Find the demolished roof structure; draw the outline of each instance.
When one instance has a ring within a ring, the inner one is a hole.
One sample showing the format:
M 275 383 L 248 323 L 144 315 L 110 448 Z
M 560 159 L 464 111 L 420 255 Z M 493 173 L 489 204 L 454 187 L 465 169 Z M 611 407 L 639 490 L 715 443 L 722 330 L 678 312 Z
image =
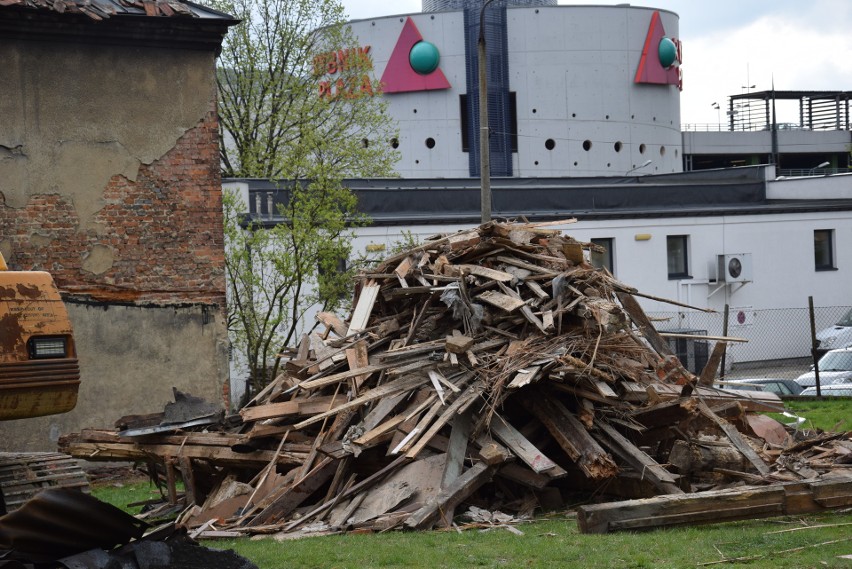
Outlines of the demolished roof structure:
M 170 482 L 180 475 L 187 485 L 182 501 L 170 483 L 170 503 L 182 512 L 177 520 L 204 535 L 317 531 L 424 529 L 450 525 L 463 507 L 508 511 L 523 516 L 538 508 L 560 508 L 568 497 L 581 491 L 621 498 L 665 500 L 662 505 L 610 510 L 604 504 L 583 506 L 579 516 L 581 530 L 595 532 L 794 513 L 852 504 L 852 479 L 847 474 L 852 451 L 848 433 L 797 441 L 778 423 L 752 412 L 784 409 L 780 399 L 770 393 L 720 391 L 711 387 L 727 340 L 719 338 L 706 369 L 698 377 L 684 368 L 638 305 L 639 292 L 586 262 L 585 252 L 598 246 L 577 241 L 552 227 L 565 221 L 535 224 L 490 222 L 474 229 L 437 237 L 387 259 L 359 277 L 353 311 L 346 321 L 326 312 L 317 316 L 324 330 L 303 338 L 282 373 L 233 417 L 200 428 L 126 417 L 115 432 L 90 430 L 63 440 L 65 452 L 91 460 L 140 460 L 157 464 Z M 736 496 L 719 502 L 693 500 L 721 489 Z M 761 493 L 730 489 L 746 484 L 773 489 Z M 628 522 L 612 511 L 634 512 Z

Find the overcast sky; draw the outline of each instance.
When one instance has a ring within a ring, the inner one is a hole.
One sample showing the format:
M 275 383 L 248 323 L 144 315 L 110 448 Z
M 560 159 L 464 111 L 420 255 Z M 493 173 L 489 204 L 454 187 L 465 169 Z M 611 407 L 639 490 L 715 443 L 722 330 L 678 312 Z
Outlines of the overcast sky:
M 681 123 L 715 123 L 721 115 L 711 107 L 714 102 L 720 102 L 723 121 L 727 95 L 742 93 L 745 86 L 755 85 L 754 90 L 769 90 L 774 76 L 775 88 L 779 90 L 852 90 L 852 1 L 847 0 L 692 0 L 658 0 L 651 2 L 630 2 L 634 5 L 671 10 L 680 16 L 679 33 L 683 46 L 683 63 L 684 87 L 681 98 Z M 351 19 L 421 12 L 422 0 L 341 0 Z M 559 0 L 559 5 L 582 4 L 612 5 L 625 2 L 608 0 L 579 2 Z M 779 121 L 798 122 L 793 109 L 779 108 Z

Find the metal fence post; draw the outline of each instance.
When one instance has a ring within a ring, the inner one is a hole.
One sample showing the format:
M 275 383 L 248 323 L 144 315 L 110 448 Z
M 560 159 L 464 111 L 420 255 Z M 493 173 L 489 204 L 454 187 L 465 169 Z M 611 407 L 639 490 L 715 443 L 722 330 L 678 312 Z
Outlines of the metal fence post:
M 814 365 L 815 383 L 816 387 L 817 397 L 821 397 L 821 389 L 818 364 L 819 360 L 817 350 L 816 329 L 813 296 L 808 296 L 809 308 L 810 323 L 811 335 L 811 348 Z
M 724 310 L 723 318 L 722 337 L 729 337 L 729 305 L 725 303 Z M 722 355 L 721 363 L 720 376 L 720 380 L 724 380 L 725 376 L 726 365 L 727 345 Z

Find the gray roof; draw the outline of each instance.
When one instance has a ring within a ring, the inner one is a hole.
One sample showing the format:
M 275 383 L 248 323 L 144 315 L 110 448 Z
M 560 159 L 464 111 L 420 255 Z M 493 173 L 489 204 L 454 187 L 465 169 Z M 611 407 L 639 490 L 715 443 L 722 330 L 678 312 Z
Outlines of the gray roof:
M 55 12 L 59 14 L 81 14 L 97 21 L 107 19 L 115 16 L 128 15 L 169 18 L 197 18 L 233 20 L 231 16 L 193 3 L 180 0 L 0 0 L 0 8 L 16 7 Z
M 766 194 L 765 167 L 758 166 L 657 175 L 592 178 L 492 178 L 492 214 L 495 219 L 525 217 L 531 220 L 559 219 L 575 216 L 586 219 L 690 217 L 818 211 L 852 211 L 852 200 L 768 200 Z M 343 181 L 357 195 L 359 211 L 370 216 L 375 225 L 450 223 L 477 223 L 480 217 L 480 180 L 476 178 L 440 179 L 383 178 L 379 179 L 353 179 Z M 257 179 L 231 179 L 222 181 L 245 182 L 249 188 L 249 215 L 264 224 L 273 224 L 282 221 L 273 206 L 289 201 L 288 183 Z

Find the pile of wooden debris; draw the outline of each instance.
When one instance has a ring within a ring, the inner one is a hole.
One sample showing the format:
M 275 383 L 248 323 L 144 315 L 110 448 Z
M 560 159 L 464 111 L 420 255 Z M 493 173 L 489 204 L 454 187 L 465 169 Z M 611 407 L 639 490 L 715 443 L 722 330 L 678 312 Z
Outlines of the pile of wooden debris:
M 360 278 L 353 311 L 347 323 L 327 312 L 317 316 L 325 330 L 305 337 L 281 375 L 234 416 L 200 432 L 175 423 L 153 427 L 129 421 L 124 431 L 87 431 L 65 440 L 65 451 L 88 460 L 144 460 L 158 464 L 170 482 L 170 501 L 185 507 L 178 521 L 207 535 L 312 531 L 381 530 L 398 527 L 418 529 L 450 525 L 462 506 L 528 515 L 534 510 L 560 508 L 572 493 L 583 492 L 634 499 L 664 495 L 678 497 L 741 484 L 787 484 L 848 471 L 852 447 L 848 435 L 797 444 L 780 424 L 749 412 L 784 409 L 779 399 L 770 393 L 720 391 L 711 387 L 725 344 L 720 340 L 700 378 L 687 371 L 672 353 L 665 337 L 656 331 L 637 303 L 638 292 L 588 263 L 583 254 L 597 245 L 578 242 L 545 224 L 491 223 L 469 231 L 438 237 L 390 258 Z M 808 503 L 823 508 L 852 503 L 851 481 L 846 477 L 828 501 L 813 496 Z M 746 504 L 723 515 L 713 506 L 713 520 L 749 517 L 768 511 Z M 671 523 L 703 521 L 694 509 L 665 518 Z M 187 488 L 182 499 L 173 488 L 178 470 Z M 608 523 L 581 524 L 591 532 L 617 528 Z M 819 461 L 801 458 L 818 447 Z

